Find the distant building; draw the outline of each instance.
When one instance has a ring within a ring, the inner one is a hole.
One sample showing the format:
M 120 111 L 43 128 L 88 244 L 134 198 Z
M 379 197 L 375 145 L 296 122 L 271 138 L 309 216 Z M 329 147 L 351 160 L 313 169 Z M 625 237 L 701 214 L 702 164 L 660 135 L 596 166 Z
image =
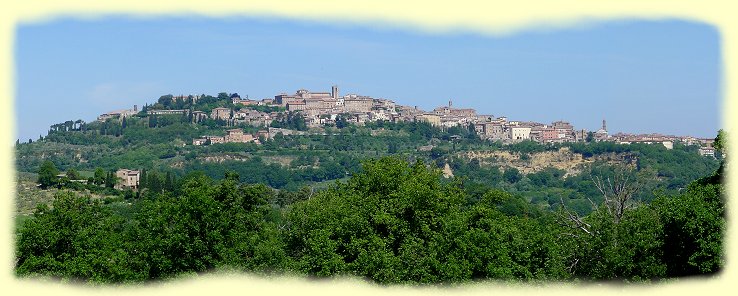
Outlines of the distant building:
M 700 149 L 699 147 L 698 153 L 703 156 L 715 157 L 715 149 L 712 147 L 701 147 Z
M 551 141 L 555 140 L 559 138 L 559 133 L 555 128 L 551 127 L 550 128 L 546 128 L 542 130 L 541 139 L 544 142 Z
M 112 111 L 102 114 L 97 117 L 97 120 L 100 121 L 104 122 L 108 119 L 115 119 L 120 120 L 125 117 L 128 117 L 134 115 L 138 113 L 137 107 L 138 106 L 134 105 L 134 109 L 130 110 L 118 110 Z
M 507 139 L 508 137 L 507 133 L 506 133 L 503 125 L 499 122 L 492 122 L 488 123 L 485 123 L 485 135 L 494 140 L 500 140 Z
M 284 93 L 275 96 L 274 102 L 282 106 L 286 106 L 289 102 L 298 101 L 298 100 L 303 101 L 307 99 L 336 99 L 338 94 L 338 87 L 333 85 L 331 93 L 325 92 L 311 92 L 307 90 L 303 89 L 298 90 L 295 94 L 291 95 Z
M 196 146 L 206 145 L 207 143 L 207 139 L 205 138 L 195 138 L 194 140 L 193 138 L 192 144 Z
M 256 137 L 257 138 L 261 138 L 268 139 L 270 138 L 269 131 L 267 130 L 261 130 L 257 132 Z
M 217 108 L 212 109 L 210 117 L 213 119 L 216 119 L 227 120 L 231 118 L 231 111 L 229 108 L 219 107 Z
M 395 111 L 393 110 L 397 107 L 394 101 L 385 99 L 373 99 L 373 104 L 372 109 L 382 109 L 390 111 Z
M 557 129 L 573 130 L 573 126 L 568 122 L 562 121 L 556 121 L 552 123 L 552 128 Z
M 346 112 L 369 112 L 373 105 L 373 99 L 366 97 L 359 96 L 353 95 L 349 95 L 348 97 L 344 97 L 343 102 L 343 110 Z
M 429 123 L 433 126 L 440 126 L 441 124 L 441 120 L 439 115 L 428 113 L 424 113 L 426 114 L 421 114 L 414 117 L 418 121 L 428 122 Z
M 331 91 L 331 98 L 335 100 L 337 100 L 339 96 L 339 89 L 337 85 L 333 85 Z
M 241 99 L 240 97 L 238 98 L 232 98 L 232 102 L 234 105 L 239 104 L 248 106 L 249 105 L 259 105 L 259 102 L 255 100 L 245 99 Z
M 201 111 L 193 111 L 192 113 L 193 121 L 196 122 L 200 122 L 205 120 L 209 117 L 208 116 L 205 112 Z
M 244 135 L 243 130 L 239 129 L 231 129 L 226 131 L 225 142 L 244 142 Z
M 147 110 L 147 114 L 150 115 L 185 115 L 189 114 L 189 110 L 179 109 L 171 110 L 167 109 L 164 109 L 160 110 Z
M 286 104 L 287 111 L 293 112 L 294 111 L 299 111 L 306 110 L 306 103 L 302 101 L 292 101 Z
M 525 140 L 529 139 L 531 128 L 529 127 L 513 127 L 509 128 L 510 138 L 510 139 L 515 140 Z
M 597 141 L 604 141 L 608 139 L 608 133 L 606 127 L 606 122 L 603 118 L 602 124 L 602 128 L 598 130 L 594 133 L 594 139 Z
M 139 186 L 140 176 L 140 172 L 136 170 L 120 169 L 116 172 L 116 176 L 119 181 L 114 187 L 119 190 L 128 189 L 137 190 Z
M 225 143 L 225 137 L 219 136 L 205 136 L 206 140 L 211 144 Z
M 485 124 L 483 123 L 478 123 L 474 124 L 475 133 L 478 135 L 484 135 L 485 133 Z

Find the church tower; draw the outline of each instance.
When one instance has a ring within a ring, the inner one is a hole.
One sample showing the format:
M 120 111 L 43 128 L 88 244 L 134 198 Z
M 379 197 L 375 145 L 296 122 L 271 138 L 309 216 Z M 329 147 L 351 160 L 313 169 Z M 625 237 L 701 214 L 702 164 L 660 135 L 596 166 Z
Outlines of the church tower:
M 331 91 L 331 95 L 333 99 L 338 99 L 339 94 L 339 90 L 337 85 L 333 85 Z

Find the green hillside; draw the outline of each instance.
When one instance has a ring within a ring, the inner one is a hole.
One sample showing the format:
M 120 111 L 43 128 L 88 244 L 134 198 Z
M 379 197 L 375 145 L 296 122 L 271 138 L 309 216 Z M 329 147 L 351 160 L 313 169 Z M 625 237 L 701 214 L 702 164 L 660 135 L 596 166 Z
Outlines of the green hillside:
M 622 145 L 611 142 L 540 144 L 530 141 L 508 144 L 481 140 L 471 127 L 438 128 L 424 122 L 371 122 L 361 126 L 344 122 L 337 126 L 307 128 L 302 115 L 277 108 L 252 107 L 277 114 L 269 136 L 247 143 L 212 143 L 194 146 L 193 139 L 225 135 L 234 129 L 254 136 L 270 127 L 192 117 L 194 111 L 210 112 L 220 107 L 238 111 L 224 92 L 216 96 L 203 96 L 196 102 L 164 96 L 135 115 L 87 123 L 79 120 L 52 125 L 45 138 L 16 145 L 17 187 L 17 275 L 35 274 L 100 282 L 131 282 L 168 278 L 184 273 L 229 268 L 261 273 L 293 273 L 311 276 L 353 275 L 382 283 L 446 283 L 492 279 L 515 280 L 611 280 L 642 281 L 718 272 L 722 267 L 722 233 L 725 224 L 721 173 L 724 159 L 699 156 L 696 147 L 677 142 L 671 150 L 658 143 Z M 140 189 L 116 190 L 118 168 L 141 171 Z M 183 115 L 147 115 L 149 110 L 190 110 Z

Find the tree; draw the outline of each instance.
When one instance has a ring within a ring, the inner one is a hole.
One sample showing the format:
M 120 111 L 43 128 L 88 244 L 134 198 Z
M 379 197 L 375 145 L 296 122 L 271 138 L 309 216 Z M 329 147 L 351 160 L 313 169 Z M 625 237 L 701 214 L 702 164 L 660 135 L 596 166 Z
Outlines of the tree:
M 519 170 L 513 167 L 510 167 L 505 170 L 503 174 L 503 178 L 510 183 L 513 184 L 519 181 L 522 177 L 520 173 L 519 174 Z
M 81 179 L 81 177 L 77 170 L 73 168 L 69 168 L 66 173 L 66 176 L 71 180 L 77 180 Z
M 165 107 L 165 109 L 169 109 L 173 102 L 173 95 L 170 94 L 161 96 L 160 97 L 157 101 L 157 102 Z
M 101 185 L 105 183 L 106 179 L 106 175 L 105 171 L 101 168 L 96 168 L 95 172 L 94 173 L 94 184 L 99 185 Z
M 447 246 L 446 238 L 454 237 L 444 231 L 445 222 L 458 212 L 464 199 L 463 193 L 457 184 L 442 184 L 440 170 L 429 170 L 421 160 L 412 164 L 395 157 L 388 157 L 363 163 L 363 172 L 354 175 L 346 184 L 341 184 L 314 195 L 305 201 L 294 204 L 288 215 L 291 227 L 288 244 L 290 252 L 296 255 L 298 269 L 317 276 L 327 276 L 343 272 L 367 277 L 380 282 L 438 282 L 453 277 L 453 272 L 458 266 L 446 260 Z
M 602 195 L 603 199 L 603 205 L 609 214 L 615 219 L 615 223 L 619 222 L 626 210 L 634 205 L 633 198 L 638 191 L 641 190 L 648 181 L 653 178 L 653 172 L 643 169 L 638 174 L 632 166 L 616 166 L 612 175 L 605 178 L 601 176 L 590 176 L 594 184 Z M 595 206 L 594 202 L 590 198 L 590 202 Z
M 570 239 L 563 244 L 572 244 L 567 247 L 570 251 L 568 256 L 570 272 L 576 276 L 597 280 L 612 279 L 645 280 L 662 277 L 666 274 L 666 268 L 661 259 L 663 240 L 663 231 L 657 211 L 633 199 L 635 195 L 652 177 L 653 172 L 646 169 L 636 172 L 634 166 L 620 165 L 601 170 L 595 175 L 590 175 L 590 179 L 601 195 L 602 201 L 598 204 L 589 196 L 585 197 L 595 209 L 589 216 L 581 217 L 569 208 L 560 195 L 559 217 L 558 221 L 562 227 L 562 235 Z
M 174 178 L 171 172 L 169 171 L 168 170 L 165 174 L 164 184 L 163 186 L 164 190 L 170 191 L 174 191 L 175 189 L 175 183 Z
M 668 269 L 667 275 L 672 277 L 719 273 L 725 264 L 724 246 L 724 234 L 726 229 L 725 206 L 723 198 L 724 190 L 721 184 L 701 184 L 697 182 L 692 182 L 686 191 L 676 196 L 660 196 L 654 201 L 653 206 L 658 213 L 663 227 L 663 260 Z
M 46 160 L 41 165 L 38 171 L 38 178 L 37 182 L 40 184 L 41 188 L 45 189 L 49 187 L 57 185 L 57 176 L 59 173 L 58 169 L 57 169 L 52 161 Z
M 240 177 L 238 173 L 234 171 L 230 171 L 230 170 L 225 172 L 225 179 L 227 180 L 231 180 L 237 182 L 241 181 L 240 180 Z
M 93 201 L 89 196 L 82 197 L 68 191 L 61 191 L 56 194 L 51 208 L 43 204 L 38 206 L 31 219 L 25 220 L 19 229 L 16 241 L 16 251 L 15 270 L 18 275 L 44 274 L 70 280 L 84 279 L 94 282 L 113 282 L 142 281 L 147 275 L 141 272 L 145 265 L 142 259 L 128 252 L 136 250 L 129 245 L 134 241 L 133 236 L 125 238 L 120 226 L 126 223 L 111 212 L 110 208 L 102 206 L 99 201 Z
M 387 150 L 389 154 L 393 154 L 397 153 L 399 149 L 398 147 L 398 143 L 394 141 L 390 141 L 389 143 L 388 141 L 388 150 Z
M 590 131 L 589 133 L 588 131 L 585 141 L 588 143 L 590 143 L 594 141 L 594 133 Z
M 110 188 L 114 188 L 114 186 L 118 183 L 118 179 L 115 172 L 113 171 L 109 171 L 111 172 L 108 172 L 105 178 L 105 183 L 106 187 Z
M 337 128 L 341 129 L 347 127 L 349 124 L 346 117 L 350 115 L 348 114 L 338 114 L 335 121 L 336 125 L 336 129 Z
M 725 145 L 727 142 L 726 138 L 726 134 L 723 129 L 718 130 L 718 134 L 714 140 L 713 144 L 712 145 L 715 149 L 723 153 L 725 153 Z

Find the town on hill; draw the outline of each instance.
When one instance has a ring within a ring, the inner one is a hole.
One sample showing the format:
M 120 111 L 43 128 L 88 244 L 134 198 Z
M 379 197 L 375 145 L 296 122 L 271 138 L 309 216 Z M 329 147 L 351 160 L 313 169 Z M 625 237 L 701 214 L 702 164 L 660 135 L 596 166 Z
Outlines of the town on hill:
M 472 129 L 481 139 L 506 143 L 512 143 L 529 140 L 539 143 L 554 143 L 596 141 L 610 141 L 622 144 L 641 143 L 651 144 L 656 143 L 663 145 L 670 150 L 676 140 L 689 145 L 697 144 L 702 146 L 698 153 L 707 156 L 714 156 L 714 149 L 710 146 L 713 139 L 656 134 L 609 133 L 604 118 L 601 128 L 596 131 L 577 129 L 567 121 L 555 121 L 549 124 L 522 120 L 510 120 L 505 116 L 494 116 L 490 114 L 478 114 L 476 110 L 471 108 L 456 108 L 450 99 L 447 106 L 441 106 L 427 112 L 415 106 L 398 105 L 394 100 L 354 94 L 340 95 L 338 86 L 333 85 L 330 92 L 314 92 L 304 89 L 297 90 L 294 94 L 281 93 L 271 98 L 256 100 L 242 97 L 236 93 L 231 94 L 221 93 L 217 98 L 231 100 L 229 106 L 210 108 L 204 103 L 202 108 L 198 108 L 198 101 L 214 99 L 203 95 L 170 95 L 162 96 L 157 103 L 151 106 L 146 105 L 140 112 L 135 104 L 133 109 L 112 111 L 99 115 L 97 121 L 104 121 L 110 119 L 121 120 L 125 117 L 134 115 L 145 116 L 178 115 L 187 117 L 193 122 L 201 122 L 208 119 L 214 120 L 228 126 L 238 126 L 242 124 L 265 128 L 253 134 L 245 134 L 239 129 L 228 130 L 225 136 L 206 135 L 192 140 L 192 145 L 202 145 L 233 142 L 249 142 L 260 143 L 259 138 L 267 138 L 279 132 L 286 134 L 289 130 L 277 130 L 272 124 L 279 118 L 286 117 L 288 113 L 299 113 L 307 128 L 317 128 L 329 126 L 343 126 L 350 124 L 363 125 L 368 122 L 384 121 L 393 122 L 403 122 L 422 121 L 441 128 L 462 127 Z
M 427 284 L 477 282 L 481 280 L 560 281 L 602 280 L 647 281 L 718 273 L 724 265 L 722 242 L 725 225 L 722 172 L 725 164 L 724 131 L 719 131 L 715 140 L 680 136 L 609 134 L 605 120 L 596 132 L 576 128 L 566 121 L 540 123 L 479 114 L 474 109 L 454 107 L 453 103 L 426 111 L 387 100 L 351 94 L 341 96 L 335 85 L 330 93 L 303 90 L 258 101 L 235 94 L 160 96 L 155 103 L 102 114 L 94 121 L 73 120 L 52 125 L 46 137 L 16 144 L 16 274 L 20 276 L 47 276 L 106 283 L 144 282 L 222 269 L 267 274 L 292 274 L 305 277 L 354 276 L 383 284 Z
M 609 134 L 605 119 L 600 129 L 593 131 L 578 129 L 568 122 L 560 120 L 548 123 L 509 119 L 505 116 L 478 113 L 476 109 L 455 107 L 450 99 L 447 105 L 426 111 L 414 106 L 406 106 L 389 99 L 353 94 L 340 95 L 338 86 L 333 85 L 330 92 L 317 92 L 300 89 L 293 94 L 281 93 L 271 98 L 253 100 L 235 93 L 222 92 L 216 95 L 162 95 L 155 103 L 100 114 L 95 121 L 88 123 L 80 119 L 52 125 L 46 138 L 50 143 L 87 144 L 113 144 L 114 159 L 97 159 L 92 150 L 95 145 L 66 147 L 63 152 L 49 153 L 42 151 L 43 156 L 65 155 L 55 163 L 71 166 L 103 165 L 116 180 L 114 188 L 138 190 L 141 178 L 141 169 L 158 167 L 162 171 L 176 170 L 176 174 L 202 169 L 214 178 L 229 170 L 244 172 L 250 170 L 261 171 L 264 165 L 274 164 L 269 171 L 280 176 L 260 177 L 249 175 L 253 182 L 264 182 L 277 188 L 287 186 L 293 188 L 308 181 L 325 181 L 340 178 L 356 170 L 358 163 L 370 156 L 390 155 L 398 153 L 425 154 L 439 166 L 448 178 L 461 169 L 457 157 L 498 166 L 501 172 L 515 170 L 525 174 L 540 172 L 550 166 L 563 171 L 563 176 L 578 174 L 586 162 L 572 161 L 578 157 L 588 157 L 605 151 L 622 152 L 641 148 L 626 149 L 623 144 L 656 145 L 669 150 L 675 147 L 690 147 L 686 151 L 715 160 L 716 155 L 712 139 L 655 134 Z M 517 156 L 479 151 L 502 146 L 519 147 L 524 151 L 551 151 L 559 154 L 548 156 L 548 160 L 530 160 L 526 152 Z M 42 162 L 26 146 L 18 156 L 19 169 L 31 172 L 36 170 Z M 673 184 L 684 184 L 689 177 L 677 173 L 679 181 Z M 151 149 L 161 151 L 142 157 L 133 157 Z M 466 154 L 456 151 L 457 144 L 464 150 L 471 152 Z M 636 159 L 636 156 L 618 155 L 622 159 Z M 601 143 L 605 145 L 586 147 L 587 143 Z M 115 141 L 106 140 L 105 136 L 114 136 Z M 280 154 L 255 157 L 264 153 Z M 568 145 L 567 151 L 556 150 Z M 312 158 L 313 168 L 307 165 Z M 541 146 L 532 148 L 529 143 Z M 295 170 L 305 172 L 296 175 Z

